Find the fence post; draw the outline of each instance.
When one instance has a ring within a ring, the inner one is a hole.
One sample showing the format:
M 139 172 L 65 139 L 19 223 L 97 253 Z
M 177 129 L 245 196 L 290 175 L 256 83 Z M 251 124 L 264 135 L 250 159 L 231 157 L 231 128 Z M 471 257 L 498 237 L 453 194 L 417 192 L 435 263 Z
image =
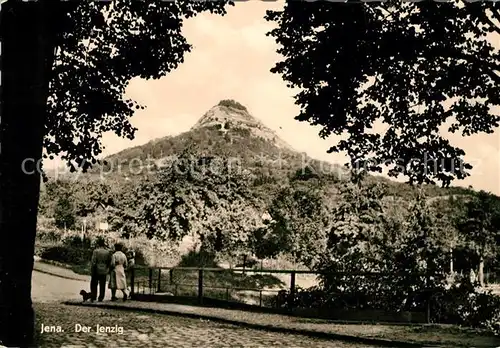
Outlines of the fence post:
M 151 268 L 149 268 L 149 290 L 151 295 L 151 290 L 153 286 L 152 287 L 153 277 L 153 269 Z
M 130 296 L 132 300 L 135 294 L 135 287 L 134 289 L 135 281 L 135 267 L 131 267 L 131 291 Z
M 431 303 L 431 296 L 429 296 L 427 301 L 426 308 L 426 320 L 427 324 L 430 324 L 431 320 L 431 309 L 430 311 Z
M 169 277 L 170 285 L 173 285 L 173 269 L 170 269 L 169 272 Z
M 158 271 L 158 277 L 157 292 L 161 292 L 161 268 L 159 268 Z
M 198 280 L 198 300 L 199 304 L 202 304 L 203 302 L 203 269 L 199 269 Z
M 292 271 L 291 274 L 290 292 L 289 305 L 290 309 L 293 308 L 294 304 L 295 295 L 296 287 L 295 283 L 296 281 L 296 275 L 295 271 Z

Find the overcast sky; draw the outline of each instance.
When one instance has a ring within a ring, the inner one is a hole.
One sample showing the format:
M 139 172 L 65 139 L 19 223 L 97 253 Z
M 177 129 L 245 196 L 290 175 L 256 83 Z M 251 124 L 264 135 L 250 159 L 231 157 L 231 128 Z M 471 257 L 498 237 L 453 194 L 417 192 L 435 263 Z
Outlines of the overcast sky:
M 235 99 L 247 107 L 252 115 L 259 119 L 298 151 L 303 151 L 318 159 L 343 163 L 347 160 L 343 155 L 326 153 L 327 149 L 334 143 L 333 139 L 321 140 L 318 135 L 319 129 L 293 119 L 300 110 L 294 104 L 294 91 L 288 88 L 279 76 L 269 71 L 280 58 L 276 52 L 277 46 L 272 38 L 264 36 L 273 27 L 263 19 L 266 9 L 280 9 L 284 4 L 277 2 L 248 1 L 229 8 L 225 17 L 205 14 L 186 21 L 184 31 L 186 38 L 193 46 L 192 52 L 187 54 L 184 63 L 176 70 L 160 80 L 132 80 L 127 95 L 148 108 L 138 111 L 131 121 L 138 129 L 135 140 L 121 139 L 111 134 L 104 137 L 105 155 L 111 154 L 131 146 L 143 144 L 155 138 L 178 134 L 187 130 L 209 109 L 223 99 Z M 489 135 L 478 135 L 466 138 L 455 135 L 449 139 L 467 152 L 466 159 L 476 166 L 470 178 L 453 184 L 464 186 L 472 185 L 475 189 L 483 189 L 500 195 L 500 132 Z

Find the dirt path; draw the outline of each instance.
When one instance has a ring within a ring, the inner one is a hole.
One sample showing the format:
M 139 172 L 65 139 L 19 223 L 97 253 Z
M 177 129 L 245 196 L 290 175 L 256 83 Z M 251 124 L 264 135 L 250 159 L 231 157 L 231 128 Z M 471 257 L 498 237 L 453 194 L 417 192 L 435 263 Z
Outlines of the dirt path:
M 34 270 L 32 278 L 32 298 L 33 302 L 44 303 L 56 302 L 59 303 L 62 301 L 72 299 L 77 299 L 81 298 L 79 295 L 80 290 L 84 289 L 88 291 L 89 289 L 90 283 L 82 280 L 73 280 L 57 277 L 44 273 L 43 273 Z

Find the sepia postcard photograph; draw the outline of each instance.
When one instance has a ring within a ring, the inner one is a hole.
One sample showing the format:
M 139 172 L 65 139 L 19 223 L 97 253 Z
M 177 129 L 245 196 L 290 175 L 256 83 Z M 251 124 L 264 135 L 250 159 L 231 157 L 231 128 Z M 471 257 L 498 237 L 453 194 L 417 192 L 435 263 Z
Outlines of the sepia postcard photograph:
M 375 348 L 386 347 L 500 347 L 500 2 L 461 0 L 439 1 L 353 1 L 101 0 L 0 0 L 0 348 L 217 347 Z

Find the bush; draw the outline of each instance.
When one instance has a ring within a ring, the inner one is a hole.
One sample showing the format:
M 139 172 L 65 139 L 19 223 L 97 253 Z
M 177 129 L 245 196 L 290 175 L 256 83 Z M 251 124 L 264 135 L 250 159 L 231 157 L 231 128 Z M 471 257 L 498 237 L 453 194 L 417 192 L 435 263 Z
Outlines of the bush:
M 66 246 L 70 248 L 79 249 L 85 249 L 90 250 L 92 246 L 92 241 L 89 237 L 85 236 L 82 239 L 80 236 L 74 235 L 69 235 L 62 240 L 62 243 Z
M 127 249 L 133 249 L 136 253 L 136 257 L 135 259 L 136 265 L 154 266 L 161 267 L 166 267 L 175 265 L 180 259 L 180 255 L 176 248 L 170 243 L 144 237 L 139 237 L 128 240 Z
M 318 174 L 316 174 L 312 168 L 308 166 L 304 167 L 306 168 L 296 170 L 291 179 L 293 181 L 306 181 L 319 178 Z
M 41 257 L 46 260 L 55 261 L 71 265 L 82 265 L 87 264 L 90 260 L 92 254 L 91 249 L 70 247 L 66 245 L 58 245 L 46 249 L 41 253 Z
M 218 105 L 221 106 L 229 107 L 240 110 L 247 111 L 247 108 L 238 102 L 233 100 L 221 100 Z
M 36 254 L 44 259 L 75 265 L 87 264 L 90 260 L 93 251 L 96 247 L 98 240 L 104 240 L 106 247 L 112 249 L 116 242 L 122 242 L 126 249 L 130 249 L 134 250 L 136 255 L 135 260 L 136 265 L 147 266 L 171 266 L 176 264 L 180 260 L 180 256 L 170 243 L 159 241 L 155 239 L 151 240 L 145 237 L 139 237 L 126 240 L 119 238 L 113 233 L 105 233 L 89 230 L 86 236 L 82 239 L 80 233 L 75 232 L 65 235 L 57 229 L 52 230 L 42 230 L 37 232 L 36 245 Z
M 187 253 L 188 254 L 183 255 L 180 261 L 177 266 L 180 267 L 197 267 L 216 268 L 220 268 L 216 261 L 216 257 L 213 253 L 202 251 L 199 252 L 192 250 Z
M 500 297 L 491 294 L 491 292 L 476 288 L 464 279 L 452 285 L 434 289 L 431 299 L 431 321 L 435 323 L 451 324 L 469 327 L 486 329 L 498 335 L 500 334 Z M 340 309 L 358 309 L 367 308 L 365 300 L 370 292 L 362 291 L 372 286 L 371 282 L 365 287 L 359 287 L 357 293 L 349 292 L 337 292 L 327 291 L 322 287 L 313 287 L 306 289 L 296 288 L 294 303 L 297 308 L 318 309 L 333 311 Z M 425 295 L 416 297 L 406 296 L 407 300 L 415 300 L 409 308 L 405 308 L 391 302 L 395 298 L 382 296 L 375 306 L 370 306 L 378 309 L 400 311 L 404 310 L 425 311 L 427 298 Z M 288 299 L 290 293 L 287 291 L 282 294 L 275 296 L 271 303 L 280 303 L 279 296 Z
M 489 291 L 474 287 L 465 279 L 461 279 L 448 289 L 444 289 L 434 296 L 431 305 L 431 314 L 433 322 L 455 324 L 472 327 L 493 328 L 499 325 L 500 321 L 500 297 L 494 295 Z
M 43 244 L 56 244 L 60 242 L 61 238 L 61 233 L 59 230 L 55 229 L 40 229 L 37 231 L 36 240 L 37 242 Z

